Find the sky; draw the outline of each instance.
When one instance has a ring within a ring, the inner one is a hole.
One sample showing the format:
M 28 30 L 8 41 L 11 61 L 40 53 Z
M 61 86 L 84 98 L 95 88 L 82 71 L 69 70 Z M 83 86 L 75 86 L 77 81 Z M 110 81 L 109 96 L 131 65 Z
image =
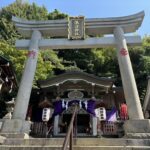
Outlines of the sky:
M 86 17 L 87 18 L 99 18 L 114 17 L 118 17 L 131 15 L 139 12 L 144 10 L 145 14 L 144 20 L 141 26 L 136 33 L 137 34 L 142 36 L 149 35 L 150 35 L 150 0 L 22 0 L 30 3 L 34 2 L 38 5 L 40 6 L 44 5 L 48 10 L 50 12 L 51 12 L 55 9 L 59 10 L 60 12 L 68 14 L 70 16 L 77 16 L 81 15 Z M 16 0 L 0 0 L 0 8 L 8 5 L 14 2 Z

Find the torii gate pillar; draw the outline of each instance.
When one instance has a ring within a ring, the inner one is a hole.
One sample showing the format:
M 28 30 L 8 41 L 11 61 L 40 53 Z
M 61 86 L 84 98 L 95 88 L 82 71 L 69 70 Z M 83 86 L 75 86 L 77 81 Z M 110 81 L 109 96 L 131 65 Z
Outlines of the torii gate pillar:
M 25 120 L 28 107 L 28 105 L 29 101 L 33 82 L 36 69 L 37 61 L 38 57 L 38 53 L 39 47 L 38 49 L 39 42 L 41 38 L 41 33 L 39 31 L 35 30 L 36 31 L 33 31 L 29 47 L 28 58 L 25 66 L 23 75 L 21 81 L 18 93 L 14 110 L 13 114 L 12 119 L 20 119 Z
M 28 58 L 26 62 L 24 72 L 22 76 L 18 93 L 16 100 L 14 111 L 13 115 L 11 120 L 5 120 L 4 124 L 3 124 L 1 132 L 5 134 L 8 133 L 15 133 L 19 134 L 24 137 L 24 133 L 26 133 L 28 134 L 30 130 L 30 122 L 26 121 L 25 122 L 27 112 L 30 95 L 32 89 L 32 85 L 36 69 L 37 61 L 38 57 L 38 53 L 39 47 L 38 47 L 40 39 L 41 39 L 41 34 L 39 31 L 35 30 L 32 33 L 32 35 L 29 47 Z
M 126 137 L 131 138 L 150 138 L 150 120 L 144 118 L 140 101 L 139 97 L 135 80 L 131 63 L 127 46 L 126 40 L 124 36 L 124 32 L 122 28 L 119 26 L 114 29 L 114 35 L 116 40 L 117 48 L 117 54 L 122 81 L 125 95 L 126 102 L 128 107 L 129 119 L 130 120 L 125 121 L 124 125 L 125 135 Z
M 125 95 L 126 102 L 128 107 L 129 118 L 132 119 L 144 119 L 141 105 L 139 97 L 135 80 L 131 63 L 127 46 L 125 36 L 124 38 L 124 33 L 122 28 L 120 27 L 116 27 L 114 30 L 114 35 L 116 40 L 117 48 L 117 56 L 119 64 L 123 86 L 124 91 Z

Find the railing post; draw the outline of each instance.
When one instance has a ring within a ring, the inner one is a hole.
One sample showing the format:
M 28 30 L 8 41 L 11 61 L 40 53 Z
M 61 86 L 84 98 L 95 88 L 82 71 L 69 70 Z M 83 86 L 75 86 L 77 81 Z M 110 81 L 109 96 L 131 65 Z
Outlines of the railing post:
M 74 125 L 74 129 L 73 127 L 74 131 L 74 139 L 75 137 L 74 142 L 75 146 L 76 144 L 77 132 L 77 112 L 75 115 Z
M 75 138 L 77 137 L 77 112 L 75 115 L 75 125 L 74 123 L 75 127 L 74 125 Z
M 69 149 L 72 150 L 73 140 L 73 130 L 72 128 L 70 135 L 70 144 Z
M 70 139 L 69 150 L 72 150 L 72 146 L 73 134 L 73 130 L 74 124 L 73 126 L 75 118 L 77 111 L 77 106 L 75 106 L 74 112 L 72 116 L 70 124 L 65 138 L 63 143 L 62 150 L 66 150 Z

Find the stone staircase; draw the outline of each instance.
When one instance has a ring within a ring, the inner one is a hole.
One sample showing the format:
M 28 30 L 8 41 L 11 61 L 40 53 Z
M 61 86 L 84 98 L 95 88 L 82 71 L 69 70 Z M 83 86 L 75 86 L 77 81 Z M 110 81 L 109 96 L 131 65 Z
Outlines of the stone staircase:
M 137 139 L 113 138 L 76 138 L 78 139 L 74 139 L 73 144 L 74 142 L 73 149 L 74 150 L 150 150 L 150 139 Z M 47 139 L 41 138 L 22 139 L 16 138 L 8 138 L 4 140 L 4 141 L 0 146 L 0 150 L 61 150 L 64 138 L 51 138 Z

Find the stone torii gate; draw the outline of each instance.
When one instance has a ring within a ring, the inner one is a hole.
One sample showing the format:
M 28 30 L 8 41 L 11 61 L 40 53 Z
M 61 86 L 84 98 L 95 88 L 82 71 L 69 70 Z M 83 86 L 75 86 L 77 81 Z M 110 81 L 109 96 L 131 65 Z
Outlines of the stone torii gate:
M 25 67 L 20 84 L 13 115 L 12 120 L 6 120 L 4 121 L 1 133 L 16 133 L 20 134 L 25 133 L 29 133 L 29 125 L 28 121 L 25 121 L 32 85 L 36 68 L 37 61 L 39 49 L 44 49 L 48 48 L 55 49 L 74 49 L 108 47 L 117 47 L 117 56 L 119 64 L 123 86 L 124 91 L 130 120 L 126 121 L 125 126 L 125 131 L 128 136 L 139 133 L 140 134 L 150 133 L 150 129 L 149 127 L 150 123 L 148 120 L 144 120 L 143 114 L 140 102 L 136 84 L 133 72 L 127 45 L 132 46 L 141 44 L 141 40 L 140 36 L 126 36 L 123 34 L 134 32 L 140 27 L 144 17 L 144 12 L 140 12 L 130 16 L 111 18 L 84 19 L 84 17 L 71 17 L 69 21 L 67 19 L 61 20 L 39 21 L 30 21 L 24 20 L 14 17 L 12 19 L 18 31 L 22 35 L 27 38 L 32 38 L 29 40 L 16 40 L 16 47 L 19 49 L 29 49 L 28 56 Z M 97 37 L 97 36 L 108 34 L 115 35 L 111 37 Z M 53 37 L 50 39 L 42 39 L 46 36 Z M 90 36 L 85 39 L 85 35 Z

